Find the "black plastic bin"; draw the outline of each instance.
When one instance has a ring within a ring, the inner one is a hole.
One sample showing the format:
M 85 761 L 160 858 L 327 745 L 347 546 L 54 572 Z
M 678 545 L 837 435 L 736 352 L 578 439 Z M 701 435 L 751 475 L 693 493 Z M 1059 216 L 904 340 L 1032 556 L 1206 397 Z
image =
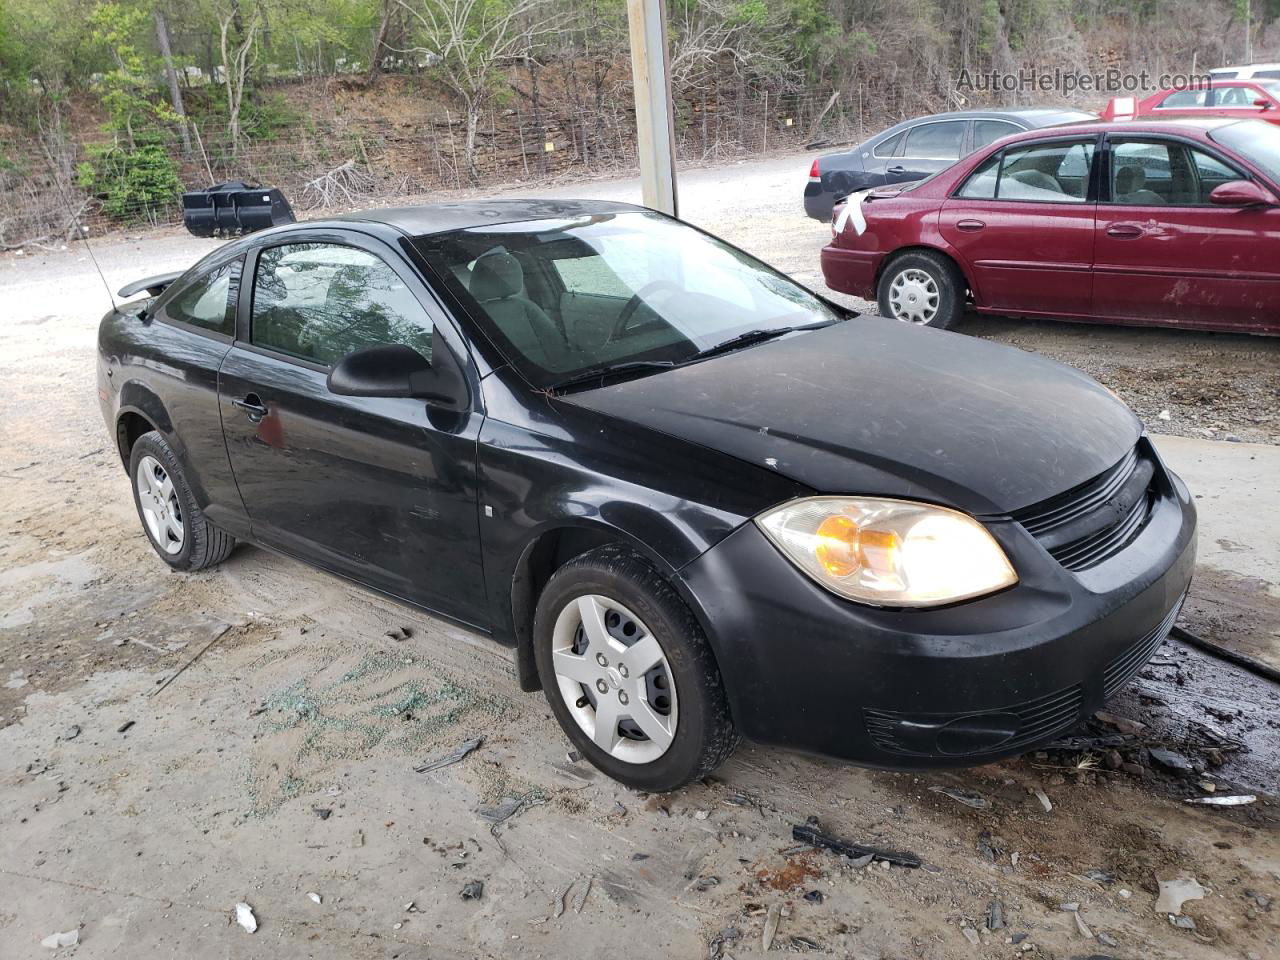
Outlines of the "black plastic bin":
M 279 189 L 267 187 L 253 187 L 241 181 L 228 181 L 205 189 L 183 193 L 182 202 L 184 224 L 190 233 L 198 237 L 235 236 L 295 221 L 295 217 L 289 204 Z

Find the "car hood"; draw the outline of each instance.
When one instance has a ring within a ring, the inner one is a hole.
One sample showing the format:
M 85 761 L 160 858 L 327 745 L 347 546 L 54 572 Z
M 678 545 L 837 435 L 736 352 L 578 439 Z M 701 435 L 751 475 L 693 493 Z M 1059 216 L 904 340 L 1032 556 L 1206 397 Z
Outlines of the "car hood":
M 775 471 L 818 492 L 914 498 L 988 516 L 1019 510 L 1084 483 L 1117 463 L 1138 440 L 1142 426 L 1129 409 L 1098 383 L 1072 368 L 1023 351 L 964 336 L 874 317 L 860 317 L 819 330 L 798 334 L 655 375 L 570 395 L 567 401 L 692 442 Z

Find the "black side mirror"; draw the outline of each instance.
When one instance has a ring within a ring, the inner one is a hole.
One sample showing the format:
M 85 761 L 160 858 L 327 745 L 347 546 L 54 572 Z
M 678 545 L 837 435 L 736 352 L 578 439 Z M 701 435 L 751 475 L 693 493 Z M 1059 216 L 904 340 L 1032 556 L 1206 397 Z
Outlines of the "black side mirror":
M 467 389 L 461 366 L 447 345 L 432 331 L 432 363 L 411 347 L 398 344 L 389 344 L 365 348 L 347 355 L 331 368 L 327 380 L 328 390 L 337 395 L 394 398 L 417 398 L 447 408 L 460 409 L 466 406 Z

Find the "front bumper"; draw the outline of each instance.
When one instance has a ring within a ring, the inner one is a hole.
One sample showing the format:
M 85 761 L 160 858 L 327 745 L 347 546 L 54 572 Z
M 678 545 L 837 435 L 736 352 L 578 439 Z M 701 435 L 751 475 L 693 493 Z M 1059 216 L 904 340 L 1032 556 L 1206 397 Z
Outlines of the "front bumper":
M 1075 573 L 1064 570 L 1020 524 L 1007 519 L 986 522 L 1020 574 L 1020 584 L 999 594 L 945 608 L 909 611 L 874 608 L 845 601 L 810 581 L 771 545 L 754 523 L 747 523 L 681 571 L 715 650 L 737 728 L 751 740 L 886 768 L 918 768 L 972 765 L 1024 752 L 1055 738 L 1094 712 L 1144 665 L 1167 634 L 1189 586 L 1195 562 L 1195 508 L 1184 484 L 1162 469 L 1163 483 L 1145 526 L 1127 546 L 1098 566 Z
M 851 250 L 828 245 L 823 248 L 820 255 L 821 266 L 825 282 L 830 289 L 869 300 L 876 300 L 876 278 L 883 255 L 877 252 Z

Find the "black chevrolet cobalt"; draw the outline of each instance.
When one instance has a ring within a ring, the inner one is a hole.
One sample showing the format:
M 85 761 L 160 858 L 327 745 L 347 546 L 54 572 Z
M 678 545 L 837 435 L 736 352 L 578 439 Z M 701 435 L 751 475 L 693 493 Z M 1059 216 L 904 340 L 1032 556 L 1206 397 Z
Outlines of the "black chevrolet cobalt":
M 383 210 L 270 229 L 223 245 L 180 276 L 151 277 L 121 292 L 150 294 L 109 313 L 100 326 L 99 395 L 147 537 L 171 568 L 194 571 L 225 559 L 238 539 L 268 547 L 512 645 L 522 688 L 543 691 L 570 740 L 601 770 L 632 787 L 665 791 L 707 774 L 730 755 L 740 736 L 879 767 L 965 766 L 1024 751 L 1066 731 L 1129 681 L 1169 632 L 1194 568 L 1195 512 L 1185 485 L 1165 467 L 1131 411 L 1083 373 L 1030 354 L 964 336 L 848 313 L 714 236 L 641 208 L 608 202 L 506 201 Z

